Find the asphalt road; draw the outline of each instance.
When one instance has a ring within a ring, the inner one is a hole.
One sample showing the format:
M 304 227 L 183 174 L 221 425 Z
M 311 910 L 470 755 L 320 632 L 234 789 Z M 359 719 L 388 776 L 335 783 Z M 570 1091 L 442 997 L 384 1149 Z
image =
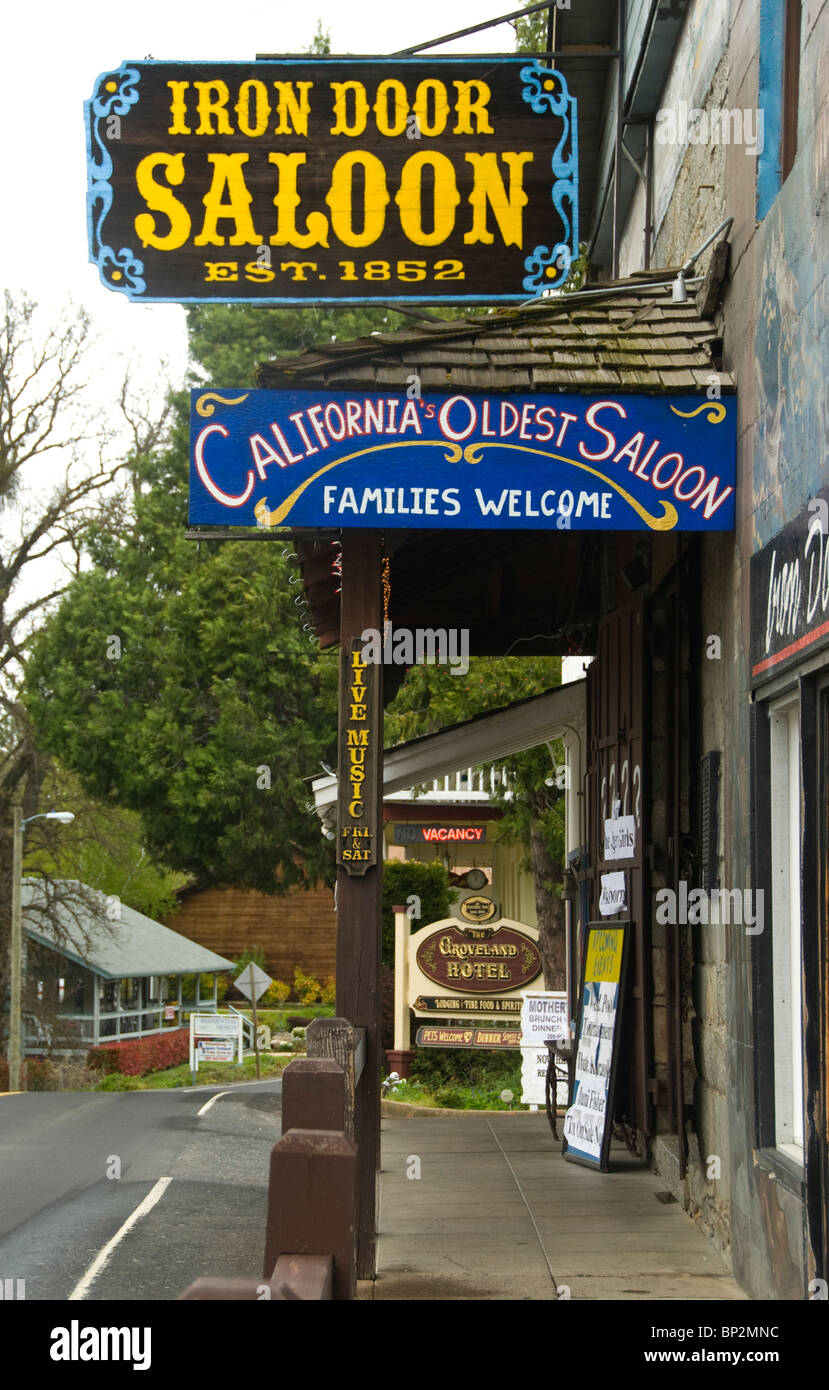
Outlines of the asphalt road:
M 0 1097 L 0 1279 L 25 1279 L 25 1300 L 167 1300 L 176 1298 L 198 1275 L 260 1276 L 262 1264 L 270 1146 L 280 1137 L 281 1080 L 239 1086 L 121 1093 L 30 1093 Z M 197 1112 L 217 1097 L 200 1117 Z

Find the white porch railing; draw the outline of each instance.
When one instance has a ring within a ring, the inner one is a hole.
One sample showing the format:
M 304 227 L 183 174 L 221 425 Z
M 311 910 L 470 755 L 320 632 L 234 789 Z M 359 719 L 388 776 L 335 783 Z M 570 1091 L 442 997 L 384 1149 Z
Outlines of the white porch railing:
M 384 801 L 389 802 L 406 802 L 414 800 L 427 804 L 487 804 L 494 796 L 496 789 L 502 789 L 509 797 L 509 780 L 503 768 L 470 767 L 450 773 L 425 784 L 386 795 Z

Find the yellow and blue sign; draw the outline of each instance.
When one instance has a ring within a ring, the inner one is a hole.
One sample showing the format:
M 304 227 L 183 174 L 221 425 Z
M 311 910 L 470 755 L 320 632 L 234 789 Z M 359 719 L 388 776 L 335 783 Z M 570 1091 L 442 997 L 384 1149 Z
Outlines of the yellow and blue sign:
M 128 62 L 99 76 L 86 106 L 89 252 L 106 287 L 142 302 L 362 303 L 388 300 L 439 303 L 522 301 L 563 285 L 579 252 L 577 111 L 563 73 L 528 58 L 421 56 L 366 59 L 308 56 L 241 63 Z
M 404 393 L 292 390 L 198 390 L 191 392 L 190 523 L 199 526 L 448 529 L 555 529 L 685 531 L 730 531 L 734 525 L 736 446 L 736 397 L 712 401 L 695 396 L 661 397 L 627 394 L 611 396 L 432 393 L 419 397 Z

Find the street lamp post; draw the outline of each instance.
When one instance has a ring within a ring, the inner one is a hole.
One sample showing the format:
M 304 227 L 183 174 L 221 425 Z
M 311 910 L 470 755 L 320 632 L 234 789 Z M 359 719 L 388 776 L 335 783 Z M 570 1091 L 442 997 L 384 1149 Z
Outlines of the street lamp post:
M 13 849 L 12 914 L 10 952 L 10 1004 L 8 1058 L 8 1091 L 20 1090 L 20 1074 L 22 1055 L 22 867 L 23 831 L 32 820 L 42 818 L 68 823 L 75 819 L 72 812 L 55 812 L 41 813 L 23 820 L 21 806 L 13 807 Z

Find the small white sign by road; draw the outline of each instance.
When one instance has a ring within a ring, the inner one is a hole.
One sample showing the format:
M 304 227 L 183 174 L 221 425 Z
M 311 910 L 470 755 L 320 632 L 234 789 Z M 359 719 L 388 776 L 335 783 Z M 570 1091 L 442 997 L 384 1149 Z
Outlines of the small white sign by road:
M 215 1061 L 243 1063 L 243 1051 L 242 1018 L 240 1014 L 194 1014 L 190 1015 L 190 1068 L 194 1078 L 200 1062 Z

